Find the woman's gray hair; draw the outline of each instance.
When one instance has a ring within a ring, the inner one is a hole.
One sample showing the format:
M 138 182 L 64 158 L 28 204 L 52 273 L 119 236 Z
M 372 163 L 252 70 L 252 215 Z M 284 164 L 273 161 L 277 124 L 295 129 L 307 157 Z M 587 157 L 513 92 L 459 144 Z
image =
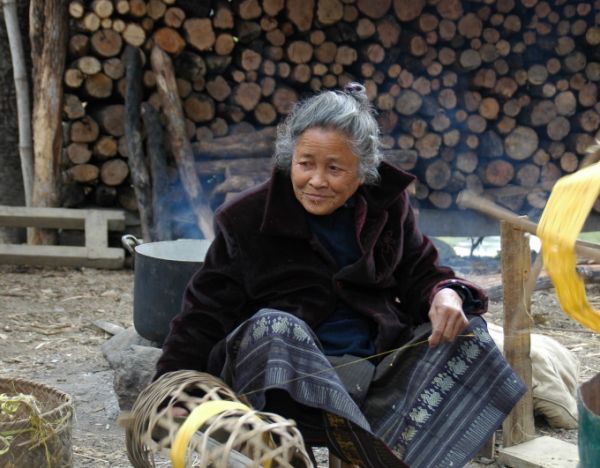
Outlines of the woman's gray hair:
M 351 83 L 346 85 L 343 91 L 325 91 L 297 103 L 283 123 L 278 126 L 275 146 L 274 163 L 277 168 L 286 172 L 290 172 L 292 159 L 297 140 L 304 131 L 313 128 L 323 128 L 341 131 L 349 137 L 348 143 L 353 152 L 359 159 L 359 176 L 365 184 L 376 184 L 379 179 L 378 167 L 382 156 L 380 148 L 379 128 L 374 115 L 374 111 L 368 100 L 364 86 L 357 83 Z

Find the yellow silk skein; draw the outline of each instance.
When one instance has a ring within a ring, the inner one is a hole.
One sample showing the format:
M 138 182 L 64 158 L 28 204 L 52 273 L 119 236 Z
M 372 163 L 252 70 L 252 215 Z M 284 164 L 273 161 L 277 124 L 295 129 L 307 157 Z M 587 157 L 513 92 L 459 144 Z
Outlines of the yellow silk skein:
M 171 461 L 173 468 L 185 468 L 188 445 L 194 433 L 198 430 L 212 417 L 230 410 L 235 410 L 245 412 L 253 411 L 249 407 L 239 402 L 223 400 L 216 400 L 202 403 L 191 412 L 178 431 L 172 445 L 171 452 Z M 270 468 L 272 462 L 268 461 L 262 464 L 264 468 Z
M 539 223 L 536 233 L 542 242 L 542 255 L 545 268 L 553 283 L 562 309 L 568 315 L 590 329 L 600 333 L 600 312 L 594 309 L 588 302 L 584 283 L 576 271 L 575 242 L 595 201 L 600 193 L 600 163 L 596 163 L 570 175 L 561 178 L 554 186 Z

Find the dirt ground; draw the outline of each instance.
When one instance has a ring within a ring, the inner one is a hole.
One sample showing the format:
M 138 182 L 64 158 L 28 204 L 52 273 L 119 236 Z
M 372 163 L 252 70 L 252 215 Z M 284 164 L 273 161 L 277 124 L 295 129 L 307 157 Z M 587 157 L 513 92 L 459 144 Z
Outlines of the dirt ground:
M 76 467 L 129 467 L 123 433 L 116 421 L 119 411 L 117 400 L 112 388 L 112 373 L 99 348 L 111 336 L 92 323 L 100 319 L 126 327 L 132 325 L 133 297 L 133 274 L 131 270 L 110 271 L 78 268 L 44 268 L 0 265 L 0 376 L 15 376 L 48 384 L 65 391 L 73 396 L 76 408 L 73 439 L 74 462 Z M 536 332 L 551 336 L 573 351 L 580 361 L 579 382 L 585 381 L 600 372 L 600 336 L 569 319 L 560 309 L 552 290 L 544 290 L 534 293 L 532 309 L 536 324 Z M 463 275 L 475 280 L 479 279 L 489 285 L 498 279 L 496 265 L 483 267 L 476 262 L 466 262 L 459 267 Z M 553 430 L 537 418 L 536 427 L 537 433 L 555 436 L 576 443 L 576 430 Z M 596 308 L 600 308 L 600 285 L 596 283 L 588 285 L 588 298 Z M 501 304 L 494 301 L 487 319 L 501 324 Z

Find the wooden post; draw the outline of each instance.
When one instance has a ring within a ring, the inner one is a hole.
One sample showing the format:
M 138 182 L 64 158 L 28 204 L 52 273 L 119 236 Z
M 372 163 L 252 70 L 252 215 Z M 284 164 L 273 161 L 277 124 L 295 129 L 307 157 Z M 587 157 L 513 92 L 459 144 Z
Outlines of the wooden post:
M 530 355 L 531 338 L 530 333 L 531 326 L 530 305 L 526 296 L 525 287 L 531 266 L 529 245 L 525 232 L 502 220 L 501 225 L 501 257 L 503 289 L 504 325 L 504 353 L 508 362 L 528 387 L 528 391 L 513 409 L 503 424 L 503 446 L 507 447 L 521 443 L 533 438 L 535 433 L 533 414 L 532 385 L 532 365 Z
M 170 223 L 170 215 L 166 201 L 169 189 L 169 184 L 167 172 L 167 159 L 164 138 L 164 131 L 160 119 L 159 113 L 148 103 L 143 103 L 141 107 L 141 112 L 147 136 L 147 149 L 150 165 L 150 170 L 152 182 L 152 201 L 153 223 L 152 231 L 158 241 L 171 240 L 173 236 L 172 235 Z
M 32 124 L 34 148 L 34 174 L 32 198 L 32 205 L 36 207 L 56 207 L 60 204 L 58 182 L 62 140 L 63 76 L 67 46 L 67 3 L 61 0 L 32 0 L 30 4 L 30 35 L 33 69 L 33 109 Z M 36 228 L 30 242 L 36 244 L 54 244 L 56 240 L 56 232 Z
M 125 50 L 124 57 L 126 73 L 125 106 L 126 110 L 125 127 L 125 133 L 127 141 L 127 148 L 133 186 L 137 199 L 143 239 L 147 242 L 155 240 L 152 230 L 153 221 L 151 194 L 151 182 L 143 151 L 142 138 L 141 106 L 142 96 L 142 69 L 141 50 L 128 44 Z
M 156 46 L 152 49 L 151 56 L 152 67 L 156 77 L 156 82 L 162 105 L 163 112 L 166 118 L 168 136 L 170 143 L 170 147 L 176 161 L 180 178 L 189 201 L 196 216 L 199 229 L 207 239 L 214 239 L 213 220 L 213 213 L 207 197 L 204 193 L 195 167 L 193 152 L 191 144 L 185 133 L 185 121 L 182 106 L 177 91 L 177 87 L 172 62 L 168 55 Z

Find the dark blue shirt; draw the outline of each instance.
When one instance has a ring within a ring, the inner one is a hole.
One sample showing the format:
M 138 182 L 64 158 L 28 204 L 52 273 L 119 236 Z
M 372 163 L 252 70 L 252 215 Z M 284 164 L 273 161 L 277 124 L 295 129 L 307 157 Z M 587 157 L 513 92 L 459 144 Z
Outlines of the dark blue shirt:
M 316 333 L 324 349 L 325 355 L 338 356 L 349 354 L 360 356 L 368 356 L 375 353 L 374 335 L 375 331 L 375 324 L 368 318 L 353 310 L 345 303 L 339 300 L 333 313 L 317 328 Z M 347 203 L 329 215 L 323 216 L 309 215 L 309 224 L 312 231 L 320 242 L 329 252 L 335 260 L 339 270 L 357 261 L 360 256 L 360 250 L 356 236 L 354 213 L 355 201 L 353 196 Z

